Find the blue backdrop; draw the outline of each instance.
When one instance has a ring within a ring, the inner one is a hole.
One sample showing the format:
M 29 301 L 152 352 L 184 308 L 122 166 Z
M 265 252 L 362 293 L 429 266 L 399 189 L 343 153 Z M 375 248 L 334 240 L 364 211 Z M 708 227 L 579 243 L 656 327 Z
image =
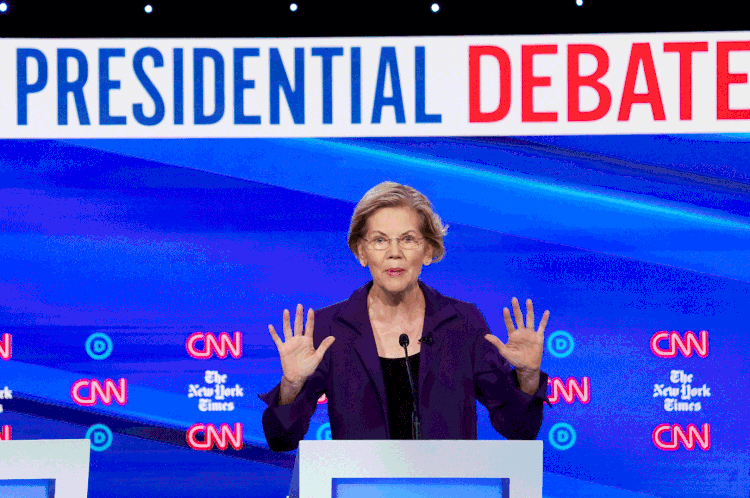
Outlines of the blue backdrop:
M 316 309 L 344 299 L 370 278 L 347 249 L 346 231 L 355 204 L 367 189 L 386 179 L 408 184 L 424 192 L 449 226 L 446 259 L 423 270 L 422 280 L 447 295 L 478 304 L 495 334 L 504 337 L 502 310 L 513 296 L 533 299 L 537 307 L 551 311 L 543 369 L 561 382 L 549 392 L 559 400 L 547 409 L 539 438 L 545 440 L 545 497 L 570 496 L 746 497 L 750 488 L 745 378 L 750 340 L 744 315 L 750 294 L 750 141 L 747 136 L 641 136 L 425 139 L 233 139 L 0 141 L 0 349 L 9 359 L 0 359 L 0 428 L 8 426 L 13 439 L 92 438 L 90 497 L 286 496 L 294 455 L 269 452 L 259 423 L 264 404 L 256 397 L 279 381 L 282 371 L 266 324 L 281 325 L 281 312 L 299 303 Z M 241 331 L 242 353 L 197 360 L 185 344 L 195 332 L 231 335 Z M 195 450 L 185 433 L 199 423 L 199 443 L 210 431 L 206 424 L 234 430 L 241 423 L 243 444 Z M 117 402 L 121 390 L 89 407 L 79 402 L 107 380 L 126 379 L 127 402 Z M 330 438 L 324 402 L 320 403 L 307 438 Z M 479 412 L 479 438 L 498 439 L 483 408 Z M 674 332 L 674 339 L 651 341 L 659 331 Z M 88 382 L 75 399 L 73 386 L 81 379 Z M 691 330 L 698 339 L 686 350 Z M 654 429 L 668 423 L 654 442 Z M 670 359 L 670 340 L 679 340 Z

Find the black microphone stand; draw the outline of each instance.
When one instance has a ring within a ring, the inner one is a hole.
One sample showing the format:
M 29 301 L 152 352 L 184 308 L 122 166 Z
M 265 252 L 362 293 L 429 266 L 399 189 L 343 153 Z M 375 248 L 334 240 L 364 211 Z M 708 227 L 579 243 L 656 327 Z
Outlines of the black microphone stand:
M 421 439 L 421 430 L 417 406 L 417 395 L 410 368 L 407 346 L 409 345 L 409 337 L 405 334 L 401 334 L 399 338 L 399 344 L 405 349 L 405 358 L 407 370 L 407 375 L 408 375 L 412 393 L 413 406 L 412 417 L 412 439 L 417 440 Z

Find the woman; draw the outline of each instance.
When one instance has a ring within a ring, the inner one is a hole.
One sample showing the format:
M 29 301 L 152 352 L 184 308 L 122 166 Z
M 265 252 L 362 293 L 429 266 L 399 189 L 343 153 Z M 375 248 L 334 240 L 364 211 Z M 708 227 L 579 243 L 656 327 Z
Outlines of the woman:
M 510 339 L 505 344 L 491 334 L 482 315 L 474 305 L 443 296 L 418 280 L 423 266 L 439 261 L 444 254 L 443 237 L 447 231 L 425 196 L 412 188 L 386 181 L 369 190 L 355 208 L 348 235 L 349 247 L 362 265 L 369 267 L 373 280 L 353 293 L 349 299 L 315 312 L 309 309 L 303 332 L 303 307 L 297 306 L 293 332 L 288 309 L 283 314 L 284 342 L 269 324 L 269 331 L 280 353 L 283 375 L 280 384 L 261 397 L 268 405 L 263 415 L 263 427 L 270 448 L 275 451 L 292 451 L 305 436 L 320 395 L 327 394 L 332 439 L 411 439 L 413 397 L 406 369 L 405 352 L 398 339 L 404 334 L 408 337 L 408 360 L 417 395 L 421 434 L 423 439 L 477 439 L 476 399 L 488 409 L 493 427 L 508 439 L 535 439 L 541 425 L 548 376 L 540 370 L 544 332 L 550 312 L 545 311 L 538 330 L 534 331 L 534 314 L 531 300 L 527 300 L 526 324 L 516 297 L 512 302 L 517 328 L 507 307 L 503 314 Z

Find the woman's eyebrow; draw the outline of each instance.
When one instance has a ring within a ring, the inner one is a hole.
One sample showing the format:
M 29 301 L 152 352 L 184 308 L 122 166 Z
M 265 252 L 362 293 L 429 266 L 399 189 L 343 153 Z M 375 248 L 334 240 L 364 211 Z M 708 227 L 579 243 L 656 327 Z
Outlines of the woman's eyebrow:
M 387 236 L 388 235 L 379 230 L 373 230 L 370 235 L 381 234 L 385 236 Z M 416 230 L 412 229 L 410 229 L 405 232 L 404 232 L 400 235 L 403 236 L 410 233 L 417 233 Z

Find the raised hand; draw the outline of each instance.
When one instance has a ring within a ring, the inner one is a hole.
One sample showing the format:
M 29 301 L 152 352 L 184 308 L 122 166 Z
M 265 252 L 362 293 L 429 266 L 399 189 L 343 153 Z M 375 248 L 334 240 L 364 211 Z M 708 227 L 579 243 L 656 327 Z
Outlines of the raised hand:
M 316 351 L 313 345 L 314 311 L 309 309 L 303 333 L 303 306 L 298 303 L 293 332 L 291 327 L 289 310 L 284 309 L 283 320 L 284 341 L 282 342 L 272 325 L 269 325 L 269 330 L 279 352 L 282 366 L 284 379 L 291 384 L 296 385 L 304 382 L 315 370 L 321 361 L 325 352 L 335 340 L 333 336 L 325 338 Z
M 538 372 L 540 368 L 544 341 L 544 333 L 549 317 L 549 310 L 544 312 L 538 331 L 535 331 L 533 305 L 531 299 L 526 300 L 527 311 L 525 324 L 518 300 L 513 296 L 512 303 L 516 323 L 515 327 L 507 306 L 503 311 L 504 319 L 508 333 L 508 340 L 505 344 L 495 336 L 490 334 L 485 335 L 488 341 L 495 345 L 502 356 L 506 359 L 521 373 L 526 375 Z

